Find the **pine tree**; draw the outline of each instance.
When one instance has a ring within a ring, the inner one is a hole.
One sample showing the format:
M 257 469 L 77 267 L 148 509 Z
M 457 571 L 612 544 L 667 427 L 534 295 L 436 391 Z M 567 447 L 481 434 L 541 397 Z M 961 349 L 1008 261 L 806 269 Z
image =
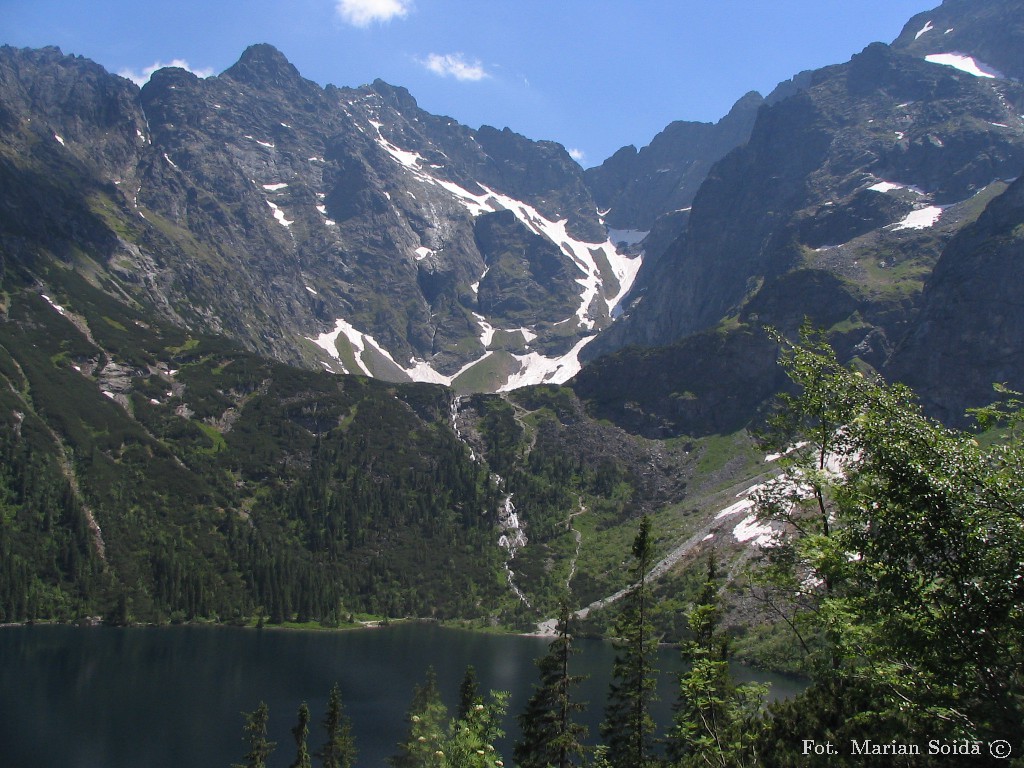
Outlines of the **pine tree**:
M 246 720 L 244 728 L 244 738 L 249 741 L 250 748 L 245 757 L 246 762 L 242 764 L 234 764 L 232 768 L 266 768 L 266 762 L 277 743 L 267 740 L 267 726 L 269 718 L 269 709 L 266 703 L 260 702 L 258 708 L 250 713 L 243 713 Z
M 310 713 L 307 705 L 304 701 L 298 711 L 299 720 L 296 726 L 291 731 L 296 743 L 296 756 L 290 768 L 311 768 L 311 761 L 307 746 L 307 740 L 309 732 Z
M 652 564 L 652 554 L 649 517 L 643 516 L 632 549 L 634 564 L 632 574 L 633 587 L 623 600 L 624 605 L 615 628 L 619 649 L 613 667 L 613 680 L 610 685 L 605 718 L 599 730 L 608 747 L 608 760 L 618 768 L 642 768 L 647 764 L 650 747 L 650 735 L 655 727 L 649 712 L 649 706 L 654 697 L 656 674 L 653 664 L 654 653 L 656 648 L 650 616 L 652 601 L 647 576 Z
M 584 749 L 581 743 L 586 734 L 586 728 L 572 720 L 572 713 L 584 710 L 584 705 L 572 700 L 571 689 L 586 678 L 569 674 L 569 660 L 574 652 L 570 624 L 572 615 L 567 602 L 562 602 L 556 632 L 556 638 L 550 643 L 548 653 L 536 661 L 540 674 L 540 682 L 522 714 L 517 717 L 521 730 L 521 738 L 515 747 L 513 755 L 516 763 L 520 768 L 545 768 L 551 766 L 566 768 L 575 764 L 573 757 L 582 756 Z
M 344 713 L 339 689 L 337 683 L 331 689 L 327 711 L 323 723 L 328 739 L 317 755 L 322 761 L 323 768 L 350 768 L 354 765 L 356 755 L 350 720 Z

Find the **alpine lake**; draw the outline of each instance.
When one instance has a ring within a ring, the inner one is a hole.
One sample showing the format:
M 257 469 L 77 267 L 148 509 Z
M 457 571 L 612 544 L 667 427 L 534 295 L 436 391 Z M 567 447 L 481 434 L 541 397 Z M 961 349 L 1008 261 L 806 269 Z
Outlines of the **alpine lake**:
M 4 627 L 0 631 L 0 765 L 10 768 L 229 768 L 246 754 L 242 716 L 265 700 L 270 710 L 269 737 L 279 744 L 268 764 L 272 768 L 288 766 L 294 757 L 293 728 L 301 701 L 311 709 L 310 750 L 314 753 L 322 744 L 321 722 L 331 687 L 337 683 L 355 735 L 358 767 L 383 767 L 406 731 L 405 717 L 415 685 L 423 682 L 428 667 L 434 667 L 443 698 L 452 713 L 467 665 L 474 665 L 482 694 L 493 689 L 511 693 L 503 740 L 496 746 L 508 761 L 517 735 L 516 716 L 522 710 L 538 679 L 534 660 L 545 653 L 550 639 L 449 629 L 430 623 L 400 623 L 379 628 L 347 631 L 314 631 L 194 626 L 119 628 L 48 625 Z M 576 698 L 589 704 L 583 718 L 594 742 L 602 717 L 615 650 L 611 642 L 577 640 L 572 673 L 590 676 L 578 687 Z M 677 689 L 677 673 L 685 668 L 675 647 L 659 649 L 659 699 L 653 711 L 662 731 L 671 720 Z M 790 696 L 804 687 L 802 681 L 736 666 L 736 678 L 771 683 L 770 698 Z

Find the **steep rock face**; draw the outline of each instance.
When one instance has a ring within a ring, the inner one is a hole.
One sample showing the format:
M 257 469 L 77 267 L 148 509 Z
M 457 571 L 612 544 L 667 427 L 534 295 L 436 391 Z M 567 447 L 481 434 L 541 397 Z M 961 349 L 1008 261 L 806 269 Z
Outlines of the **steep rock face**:
M 713 164 L 731 150 L 746 142 L 763 99 L 757 92 L 750 92 L 738 101 L 727 115 L 716 124 L 682 121 L 673 122 L 654 138 L 649 145 L 638 151 L 632 146 L 622 148 L 601 165 L 587 170 L 586 179 L 600 208 L 607 211 L 605 218 L 607 224 L 613 228 L 649 231 L 658 216 L 689 207 L 699 187 Z
M 631 347 L 587 364 L 570 384 L 594 418 L 609 420 L 629 432 L 652 438 L 664 438 L 685 435 L 692 437 L 731 433 L 747 425 L 765 401 L 785 386 L 785 376 L 776 364 L 777 348 L 765 333 L 745 329 L 739 332 L 723 333 L 712 331 L 692 335 L 674 344 L 651 349 Z
M 562 319 L 555 310 L 571 301 L 576 292 L 575 277 L 581 276 L 580 270 L 551 241 L 532 232 L 508 210 L 480 215 L 475 221 L 474 232 L 476 243 L 487 267 L 478 287 L 478 301 L 481 312 L 508 325 L 539 319 L 550 324 Z
M 1021 353 L 1021 341 L 1024 337 L 1024 272 L 1021 261 L 1024 256 L 1024 180 L 1019 179 L 1002 194 L 991 202 L 976 222 L 962 230 L 947 246 L 925 286 L 920 314 L 912 332 L 900 343 L 885 368 L 886 374 L 908 384 L 918 392 L 927 411 L 949 423 L 963 423 L 965 408 L 982 406 L 997 399 L 991 385 L 1001 382 L 1018 391 L 1024 389 L 1024 357 Z
M 595 215 L 595 205 L 588 187 L 576 164 L 561 145 L 551 142 L 534 142 L 506 128 L 500 131 L 489 126 L 483 126 L 475 134 L 475 139 L 489 158 L 489 168 L 481 171 L 479 179 L 484 183 L 506 192 L 512 197 L 529 202 L 549 219 L 568 217 L 569 231 L 573 236 L 588 242 L 604 242 L 606 233 Z
M 749 142 L 714 165 L 694 201 L 686 234 L 638 276 L 627 317 L 604 333 L 586 352 L 590 357 L 629 344 L 664 345 L 740 312 L 745 301 L 794 268 L 822 269 L 843 277 L 871 299 L 902 305 L 920 290 L 922 279 L 937 258 L 944 239 L 978 213 L 972 198 L 998 180 L 1017 176 L 1024 167 L 1024 88 L 1010 81 L 981 78 L 947 66 L 939 66 L 876 43 L 847 63 L 814 72 L 807 87 L 760 111 Z M 796 308 L 806 299 L 798 294 L 787 297 Z M 874 328 L 864 326 L 865 339 Z
M 3 46 L 0 50 L 0 123 L 7 143 L 18 149 L 31 151 L 37 142 L 44 145 L 55 142 L 95 173 L 120 179 L 128 175 L 134 167 L 146 122 L 137 105 L 137 89 L 129 81 L 109 75 L 102 67 L 84 58 L 63 55 L 59 49 L 52 47 L 35 50 Z
M 0 47 L 0 273 L 22 265 L 41 266 L 54 257 L 64 265 L 76 264 L 88 250 L 99 262 L 110 259 L 123 250 L 118 232 L 108 224 L 111 218 L 130 215 L 112 200 L 121 197 L 120 187 L 133 188 L 135 171 L 144 142 L 145 119 L 137 100 L 138 89 L 130 81 L 108 75 L 100 66 L 79 57 L 64 56 L 57 48 L 31 50 Z
M 220 76 L 202 79 L 175 67 L 156 72 L 142 90 L 92 63 L 49 49 L 40 52 L 4 50 L 0 63 L 6 172 L 20 183 L 5 190 L 5 208 L 20 211 L 41 186 L 58 186 L 91 234 L 72 243 L 66 222 L 36 227 L 50 233 L 35 240 L 25 250 L 78 251 L 97 265 L 118 288 L 188 327 L 227 334 L 256 351 L 284 361 L 401 380 L 420 379 L 447 382 L 490 356 L 489 344 L 507 321 L 528 332 L 502 335 L 502 364 L 475 377 L 472 388 L 494 389 L 539 364 L 568 371 L 578 367 L 574 353 L 565 361 L 545 359 L 529 342 L 558 322 L 559 354 L 568 352 L 610 321 L 611 310 L 637 271 L 633 260 L 621 258 L 607 239 L 580 169 L 561 146 L 486 127 L 476 131 L 421 110 L 407 90 L 378 81 L 358 89 L 320 86 L 308 80 L 274 47 L 256 44 Z M 529 281 L 504 281 L 502 301 L 495 303 L 493 288 L 503 269 L 485 279 L 495 253 L 528 262 Z M 507 210 L 519 225 L 490 228 L 487 255 L 479 247 L 476 218 Z M 534 287 L 557 272 L 562 277 L 527 297 L 511 294 Z

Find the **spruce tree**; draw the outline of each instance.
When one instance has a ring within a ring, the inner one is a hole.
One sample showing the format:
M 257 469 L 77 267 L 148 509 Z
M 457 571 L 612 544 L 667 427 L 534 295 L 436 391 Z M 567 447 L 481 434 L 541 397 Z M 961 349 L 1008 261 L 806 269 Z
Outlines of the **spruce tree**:
M 307 704 L 303 701 L 298 711 L 298 716 L 299 720 L 296 726 L 291 731 L 296 743 L 296 757 L 289 768 L 311 768 L 311 764 L 310 755 L 308 751 L 307 742 L 309 731 L 310 713 Z
M 458 715 L 459 719 L 465 719 L 475 704 L 480 703 L 479 688 L 475 669 L 472 665 L 468 665 L 459 689 L 460 697 Z
M 231 768 L 266 768 L 266 761 L 277 744 L 267 739 L 267 726 L 269 718 L 269 708 L 265 702 L 260 702 L 258 708 L 250 713 L 243 713 L 246 720 L 243 738 L 248 740 L 250 748 L 245 757 L 246 762 L 242 764 L 234 764 Z
M 565 768 L 576 764 L 573 757 L 581 757 L 584 751 L 581 741 L 586 735 L 586 727 L 573 721 L 572 714 L 584 710 L 584 705 L 572 700 L 571 689 L 586 678 L 569 674 L 569 660 L 574 652 L 570 624 L 572 615 L 567 602 L 563 601 L 556 630 L 556 638 L 550 643 L 548 653 L 536 661 L 540 674 L 540 682 L 525 709 L 517 718 L 521 729 L 521 737 L 513 752 L 516 765 L 522 768 Z
M 337 683 L 331 689 L 328 705 L 328 709 L 323 722 L 327 737 L 326 742 L 317 755 L 322 761 L 323 768 L 350 768 L 354 765 L 356 755 L 350 720 L 344 713 L 339 689 Z
M 613 679 L 610 685 L 604 721 L 599 730 L 608 747 L 608 760 L 617 768 L 641 768 L 647 764 L 654 724 L 649 712 L 649 706 L 655 695 L 656 673 L 653 662 L 656 645 L 650 617 L 652 602 L 647 576 L 652 564 L 650 520 L 644 515 L 632 547 L 634 562 L 632 572 L 633 586 L 623 600 L 624 605 L 615 627 L 618 649 L 613 668 Z
M 736 684 L 729 669 L 727 643 L 717 630 L 720 619 L 716 561 L 713 553 L 709 558 L 705 583 L 688 618 L 691 639 L 682 646 L 683 657 L 691 667 L 679 677 L 680 695 L 675 707 L 675 723 L 668 740 L 669 756 L 679 768 L 694 766 L 720 766 L 724 768 L 738 768 L 756 764 L 754 748 L 759 732 L 759 717 L 767 687 L 756 684 Z

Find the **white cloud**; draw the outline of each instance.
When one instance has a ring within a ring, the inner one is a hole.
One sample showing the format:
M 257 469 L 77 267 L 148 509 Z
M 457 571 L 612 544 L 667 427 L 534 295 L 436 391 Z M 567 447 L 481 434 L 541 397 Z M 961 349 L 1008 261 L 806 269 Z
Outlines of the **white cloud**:
M 479 60 L 468 61 L 462 53 L 442 54 L 431 53 L 420 62 L 429 70 L 441 76 L 451 76 L 461 81 L 478 81 L 490 76 Z
M 570 148 L 568 151 L 570 157 L 579 163 L 582 163 L 586 157 L 585 152 L 577 148 Z
M 198 77 L 203 78 L 209 77 L 214 74 L 213 68 L 193 69 L 186 60 L 180 59 L 174 59 L 169 63 L 157 62 L 143 69 L 141 73 L 127 68 L 121 70 L 117 73 L 123 77 L 131 80 L 141 87 L 146 83 L 154 72 L 165 67 L 176 67 L 181 68 L 193 73 Z
M 412 6 L 412 0 L 338 0 L 336 8 L 338 13 L 344 21 L 358 27 L 366 27 L 375 22 L 386 22 L 396 17 L 405 17 L 409 12 Z

